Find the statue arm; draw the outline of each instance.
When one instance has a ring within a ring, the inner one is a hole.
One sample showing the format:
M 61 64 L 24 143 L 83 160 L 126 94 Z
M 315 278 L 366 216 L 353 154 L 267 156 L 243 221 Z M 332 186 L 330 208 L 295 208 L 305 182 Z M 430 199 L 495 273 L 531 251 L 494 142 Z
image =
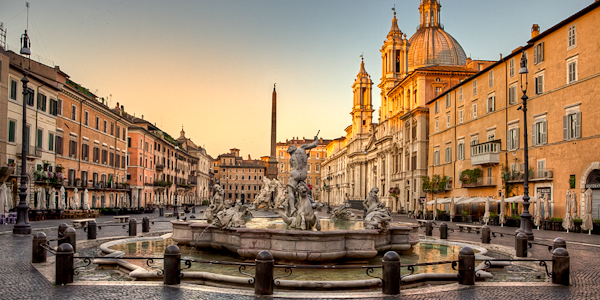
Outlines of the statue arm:
M 303 149 L 305 150 L 308 150 L 314 148 L 318 146 L 319 141 L 317 136 L 314 137 L 314 142 L 309 144 L 304 144 L 299 147 Z

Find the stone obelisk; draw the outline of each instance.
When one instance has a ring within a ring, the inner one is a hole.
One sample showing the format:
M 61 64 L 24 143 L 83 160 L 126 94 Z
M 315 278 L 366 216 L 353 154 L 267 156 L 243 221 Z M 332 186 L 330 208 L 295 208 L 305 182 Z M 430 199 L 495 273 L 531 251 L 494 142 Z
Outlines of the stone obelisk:
M 271 136 L 270 155 L 268 164 L 267 175 L 268 179 L 276 179 L 278 174 L 278 165 L 276 153 L 276 117 L 277 95 L 276 90 L 274 85 L 272 96 L 272 113 L 271 132 Z

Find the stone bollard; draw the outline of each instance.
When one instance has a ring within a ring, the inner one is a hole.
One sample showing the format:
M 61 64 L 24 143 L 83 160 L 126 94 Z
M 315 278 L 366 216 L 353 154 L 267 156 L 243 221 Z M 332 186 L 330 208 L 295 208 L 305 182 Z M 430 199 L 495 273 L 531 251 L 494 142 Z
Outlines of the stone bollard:
M 144 217 L 142 221 L 142 232 L 149 232 L 150 230 L 150 221 L 148 217 Z
M 47 256 L 46 249 L 42 248 L 41 245 L 44 244 L 48 244 L 46 234 L 42 232 L 39 232 L 34 235 L 32 245 L 32 263 L 42 263 L 47 261 Z
M 87 234 L 87 238 L 88 240 L 97 239 L 97 224 L 95 220 L 89 220 L 91 221 L 87 222 L 87 229 L 86 227 Z
M 164 217 L 164 209 L 163 207 L 159 207 L 159 217 Z
M 426 222 L 425 228 L 425 232 L 426 236 L 432 236 L 432 232 L 433 228 L 432 220 L 431 222 L 430 220 Z
M 74 249 L 70 243 L 64 243 L 59 245 L 56 251 L 56 258 L 55 263 L 56 267 L 55 274 L 55 285 L 61 285 L 67 284 L 73 282 L 74 272 L 74 265 L 73 261 L 74 253 Z
M 527 236 L 522 232 L 521 232 L 517 234 L 515 248 L 517 257 L 527 257 L 527 251 L 528 243 Z
M 73 248 L 73 252 L 77 253 L 76 240 L 77 240 L 76 235 L 76 231 L 74 228 L 70 227 L 65 231 L 65 243 L 69 243 L 72 247 Z
M 463 247 L 460 251 L 458 257 L 459 262 L 458 265 L 458 273 L 459 271 L 458 283 L 464 285 L 475 285 L 475 255 L 473 250 L 469 247 Z
M 448 225 L 444 222 L 440 224 L 440 239 L 447 239 L 448 237 Z
M 137 236 L 137 223 L 136 219 L 133 218 L 129 220 L 129 236 Z
M 57 244 L 59 245 L 66 242 L 61 238 L 64 238 L 65 234 L 66 231 L 69 226 L 65 223 L 63 223 L 58 226 L 58 231 L 57 236 L 59 240 L 58 240 Z
M 516 243 L 516 238 L 519 233 L 524 233 L 523 229 L 519 228 L 515 231 L 515 241 Z
M 272 255 L 269 251 L 264 250 L 260 252 L 257 256 L 255 260 L 255 284 L 254 282 L 255 295 L 273 295 L 273 283 L 274 263 L 274 259 Z
M 382 260 L 383 267 L 382 276 L 383 285 L 382 290 L 383 294 L 388 295 L 396 295 L 400 294 L 400 270 L 401 266 L 400 257 L 395 251 L 387 251 Z
M 489 226 L 488 225 L 484 225 L 483 227 L 482 225 L 482 243 L 485 244 L 490 244 L 491 238 L 491 230 Z
M 554 250 L 552 257 L 553 260 L 552 265 L 552 284 L 559 284 L 567 286 L 570 285 L 570 260 L 569 256 L 568 251 L 564 248 L 559 247 Z
M 567 249 L 567 245 L 565 240 L 563 238 L 559 237 L 558 237 L 554 240 L 553 245 L 553 251 L 558 248 L 562 248 Z
M 171 285 L 180 284 L 180 280 L 181 268 L 180 266 L 181 254 L 179 247 L 176 245 L 170 245 L 165 249 L 164 258 L 164 281 L 163 281 L 165 285 Z

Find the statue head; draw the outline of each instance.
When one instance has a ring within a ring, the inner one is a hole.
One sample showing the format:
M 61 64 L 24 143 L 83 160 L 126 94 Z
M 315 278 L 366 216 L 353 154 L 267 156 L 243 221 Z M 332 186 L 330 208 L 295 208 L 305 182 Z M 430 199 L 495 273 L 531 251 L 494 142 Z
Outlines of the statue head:
M 370 192 L 370 194 L 375 195 L 377 195 L 379 191 L 379 188 L 377 187 L 373 187 Z
M 288 153 L 290 154 L 294 152 L 297 148 L 295 145 L 292 145 L 288 147 L 287 152 Z
M 225 209 L 231 208 L 232 206 L 232 201 L 230 199 L 226 199 L 224 202 L 224 205 Z
M 304 196 L 305 195 L 308 193 L 309 189 L 307 185 L 304 181 L 300 181 L 298 185 L 297 186 L 297 190 L 299 194 Z

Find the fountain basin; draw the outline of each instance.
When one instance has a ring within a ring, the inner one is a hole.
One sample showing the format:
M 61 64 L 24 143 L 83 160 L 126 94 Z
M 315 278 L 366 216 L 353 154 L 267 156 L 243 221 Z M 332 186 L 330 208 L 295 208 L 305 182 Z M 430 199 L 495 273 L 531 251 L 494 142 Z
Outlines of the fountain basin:
M 344 223 L 343 229 L 336 229 L 335 222 L 327 219 L 321 219 L 322 226 L 326 230 L 319 231 L 286 229 L 279 219 L 266 221 L 261 228 L 254 228 L 257 224 L 249 223 L 246 228 L 217 229 L 202 221 L 172 221 L 173 227 L 172 239 L 179 244 L 195 246 L 199 249 L 208 249 L 225 250 L 235 253 L 243 258 L 252 259 L 261 251 L 268 249 L 277 261 L 298 262 L 328 262 L 340 260 L 366 260 L 374 257 L 379 253 L 390 250 L 397 251 L 409 250 L 419 242 L 418 233 L 419 224 L 409 223 L 394 223 L 386 230 L 362 229 L 362 221 L 345 221 L 350 223 Z

